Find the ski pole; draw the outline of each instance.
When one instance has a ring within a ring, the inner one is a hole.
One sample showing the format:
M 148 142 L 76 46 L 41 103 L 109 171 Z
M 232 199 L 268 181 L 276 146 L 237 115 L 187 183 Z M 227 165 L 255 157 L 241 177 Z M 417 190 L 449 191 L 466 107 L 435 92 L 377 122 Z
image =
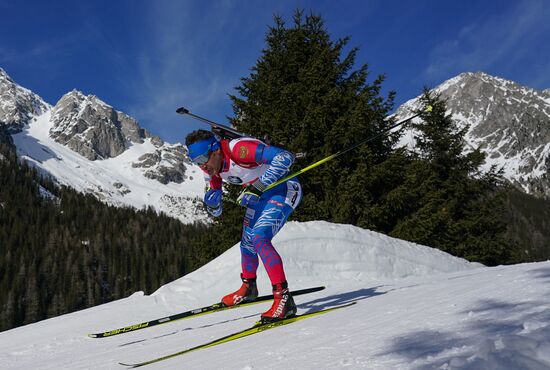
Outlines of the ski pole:
M 198 120 L 211 126 L 212 131 L 216 133 L 221 136 L 228 136 L 233 139 L 236 138 L 246 136 L 245 134 L 238 131 L 228 126 L 220 124 L 203 117 L 197 115 L 192 113 L 188 109 L 181 107 L 176 110 L 176 113 L 183 115 L 188 115 Z M 230 133 L 232 135 L 224 135 L 223 132 Z
M 188 115 L 198 120 L 211 126 L 211 130 L 218 135 L 223 138 L 227 138 L 234 139 L 249 136 L 244 133 L 240 132 L 233 128 L 225 125 L 220 124 L 203 117 L 197 115 L 192 113 L 188 109 L 181 107 L 176 110 L 176 113 L 183 115 Z M 298 152 L 293 154 L 298 158 L 304 158 L 307 154 Z
M 187 109 L 183 107 L 181 107 L 176 110 L 176 113 L 184 115 L 188 115 L 200 121 L 208 124 L 214 126 L 224 126 L 215 122 L 200 116 L 196 115 L 192 113 Z
M 414 115 L 398 122 L 394 124 L 382 131 L 375 135 L 350 146 L 338 152 L 320 160 L 298 171 L 283 178 L 268 186 L 265 190 L 270 189 L 288 180 L 306 172 L 324 163 L 329 161 L 350 151 L 360 146 L 376 139 L 386 134 L 393 129 L 419 116 L 422 113 L 418 113 Z M 431 112 L 432 107 L 428 105 L 425 110 L 425 112 Z

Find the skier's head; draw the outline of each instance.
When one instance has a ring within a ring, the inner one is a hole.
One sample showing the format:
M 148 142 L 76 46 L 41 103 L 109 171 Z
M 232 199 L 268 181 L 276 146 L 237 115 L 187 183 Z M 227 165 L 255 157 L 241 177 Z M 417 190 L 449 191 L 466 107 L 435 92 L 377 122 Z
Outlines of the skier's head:
M 212 132 L 204 130 L 196 130 L 186 136 L 186 142 L 190 159 L 211 175 L 217 174 L 221 169 L 223 154 L 221 153 L 220 144 L 216 137 Z

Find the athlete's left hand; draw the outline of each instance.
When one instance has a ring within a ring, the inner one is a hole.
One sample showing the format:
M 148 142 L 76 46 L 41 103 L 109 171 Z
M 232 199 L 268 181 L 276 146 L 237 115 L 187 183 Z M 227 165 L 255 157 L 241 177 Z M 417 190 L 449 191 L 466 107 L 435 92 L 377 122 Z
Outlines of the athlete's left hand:
M 260 190 L 259 187 L 265 188 L 262 183 L 258 184 L 259 180 L 252 184 L 247 186 L 239 196 L 237 200 L 241 206 L 250 207 L 254 207 L 258 202 L 263 190 Z

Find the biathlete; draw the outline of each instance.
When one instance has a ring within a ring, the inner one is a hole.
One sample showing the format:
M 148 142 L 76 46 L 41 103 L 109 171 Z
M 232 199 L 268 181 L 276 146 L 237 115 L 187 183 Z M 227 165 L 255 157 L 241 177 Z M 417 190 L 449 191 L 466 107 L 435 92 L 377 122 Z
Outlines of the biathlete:
M 273 288 L 274 301 L 270 309 L 261 315 L 261 321 L 267 323 L 296 315 L 296 306 L 289 291 L 282 260 L 272 243 L 272 239 L 282 227 L 301 201 L 302 195 L 301 185 L 295 177 L 266 190 L 270 186 L 288 174 L 295 159 L 293 153 L 277 147 L 268 145 L 257 139 L 252 138 L 224 139 L 219 140 L 211 131 L 198 130 L 189 134 L 186 139 L 190 159 L 204 171 L 207 184 L 204 200 L 208 213 L 215 217 L 222 215 L 222 181 L 236 185 L 245 186 L 237 201 L 246 208 L 240 245 L 242 274 L 242 285 L 238 290 L 223 297 L 221 302 L 226 306 L 233 306 L 242 302 L 253 301 L 257 298 L 256 273 L 259 262 L 259 255 L 267 272 Z

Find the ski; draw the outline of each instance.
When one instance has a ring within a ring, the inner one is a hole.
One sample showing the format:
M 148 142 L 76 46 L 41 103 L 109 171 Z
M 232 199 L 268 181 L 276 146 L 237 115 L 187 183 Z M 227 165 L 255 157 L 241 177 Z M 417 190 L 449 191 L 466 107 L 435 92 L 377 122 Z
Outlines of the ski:
M 157 319 L 136 324 L 116 329 L 110 330 L 100 333 L 88 334 L 88 337 L 93 338 L 103 338 L 135 331 L 175 321 L 217 312 L 256 304 L 273 299 L 273 295 L 265 295 L 263 296 L 259 296 L 255 301 L 242 303 L 238 305 L 229 307 L 225 306 L 220 302 L 207 306 L 164 317 Z M 323 290 L 325 286 L 321 286 L 317 287 L 309 288 L 291 292 L 293 296 L 297 296 L 311 293 Z
M 306 313 L 270 323 L 263 324 L 259 322 L 250 328 L 219 338 L 207 343 L 203 344 L 178 352 L 160 357 L 151 360 L 133 364 L 123 363 L 118 363 L 129 368 L 135 368 L 144 366 L 166 360 L 192 352 L 222 344 L 271 329 L 299 321 L 304 319 L 323 314 L 353 305 L 357 302 L 351 302 L 351 303 Z

